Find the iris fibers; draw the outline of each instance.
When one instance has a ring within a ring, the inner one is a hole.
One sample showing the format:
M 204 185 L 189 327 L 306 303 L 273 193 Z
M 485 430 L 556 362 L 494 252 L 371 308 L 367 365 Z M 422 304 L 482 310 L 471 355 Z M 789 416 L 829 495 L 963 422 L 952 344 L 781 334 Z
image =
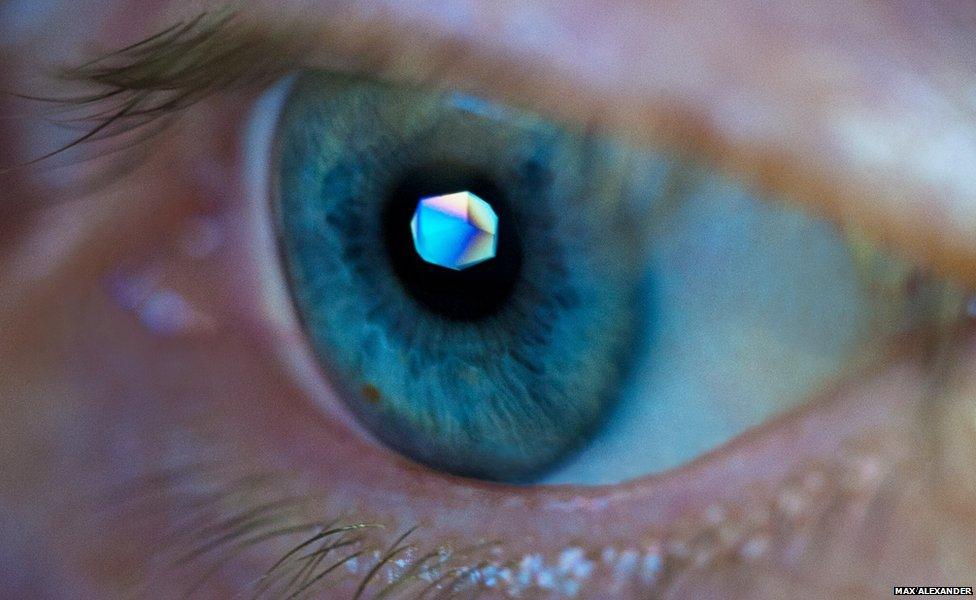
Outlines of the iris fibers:
M 278 137 L 278 228 L 284 261 L 296 307 L 317 356 L 364 427 L 383 442 L 415 460 L 452 473 L 506 481 L 530 481 L 581 445 L 609 410 L 623 385 L 642 307 L 639 303 L 640 267 L 635 246 L 634 220 L 622 211 L 627 179 L 610 167 L 609 151 L 602 143 L 524 113 L 447 93 L 431 92 L 312 72 L 298 77 L 283 108 Z M 409 224 L 420 199 L 464 190 L 487 201 L 498 215 L 497 252 L 492 259 L 458 272 L 425 262 L 415 250 Z

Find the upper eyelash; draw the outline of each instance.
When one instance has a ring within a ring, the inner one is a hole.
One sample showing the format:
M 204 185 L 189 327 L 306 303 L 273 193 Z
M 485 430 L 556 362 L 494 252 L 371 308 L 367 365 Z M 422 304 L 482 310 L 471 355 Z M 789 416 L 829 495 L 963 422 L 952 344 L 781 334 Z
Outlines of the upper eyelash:
M 181 21 L 129 46 L 105 53 L 79 65 L 62 68 L 56 74 L 57 80 L 87 88 L 87 92 L 61 97 L 13 93 L 16 98 L 53 105 L 43 113 L 49 121 L 66 128 L 81 129 L 82 133 L 61 146 L 17 166 L 23 167 L 43 162 L 79 146 L 97 142 L 116 142 L 112 145 L 100 146 L 92 156 L 84 156 L 81 160 L 110 154 L 139 145 L 167 129 L 181 112 L 217 92 L 266 83 L 298 66 L 303 47 L 298 36 L 286 35 L 285 28 L 271 29 L 240 19 L 237 9 L 227 7 L 216 11 L 203 12 L 189 20 Z

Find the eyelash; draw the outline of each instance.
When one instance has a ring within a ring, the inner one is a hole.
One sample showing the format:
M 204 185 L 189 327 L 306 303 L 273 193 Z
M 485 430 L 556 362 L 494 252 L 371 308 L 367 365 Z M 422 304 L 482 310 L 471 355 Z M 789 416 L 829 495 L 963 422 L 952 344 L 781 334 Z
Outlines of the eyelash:
M 12 94 L 20 99 L 53 105 L 42 113 L 57 126 L 84 131 L 68 142 L 19 166 L 26 167 L 47 161 L 82 146 L 99 145 L 91 153 L 72 158 L 73 162 L 88 161 L 138 147 L 142 151 L 137 160 L 131 160 L 123 166 L 113 165 L 103 183 L 108 183 L 138 166 L 146 155 L 149 141 L 170 127 L 181 113 L 201 101 L 221 91 L 255 88 L 265 85 L 298 66 L 303 45 L 295 41 L 297 36 L 286 36 L 283 30 L 267 31 L 244 22 L 233 9 L 204 12 L 187 21 L 179 22 L 123 49 L 104 54 L 80 65 L 59 69 L 55 78 L 64 83 L 85 87 L 92 91 L 63 97 Z
M 346 59 L 331 57 L 322 66 L 345 72 L 390 76 L 391 81 L 405 79 L 401 71 L 413 72 L 408 78 L 434 88 L 447 79 L 483 88 L 463 73 L 478 72 L 482 80 L 502 82 L 499 100 L 582 123 L 589 130 L 639 137 L 676 155 L 697 157 L 755 189 L 811 207 L 846 231 L 862 232 L 923 266 L 932 267 L 971 288 L 971 271 L 957 254 L 964 251 L 942 234 L 895 220 L 889 223 L 875 208 L 864 209 L 866 195 L 824 173 L 799 170 L 773 156 L 757 161 L 754 149 L 739 148 L 698 121 L 680 103 L 663 100 L 648 115 L 627 113 L 580 97 L 562 108 L 542 99 L 538 87 L 524 83 L 545 76 L 546 72 L 526 72 L 523 65 L 507 65 L 503 57 L 490 65 L 476 58 L 465 43 L 452 41 L 430 53 L 410 55 L 408 46 L 393 53 L 383 48 L 383 38 L 392 35 L 387 23 L 376 22 L 375 32 L 357 22 L 348 28 L 311 29 L 298 18 L 275 24 L 253 19 L 233 5 L 186 19 L 125 48 L 103 54 L 80 65 L 56 70 L 56 80 L 95 91 L 65 97 L 12 94 L 20 98 L 52 105 L 45 113 L 51 122 L 84 131 L 66 143 L 14 167 L 21 168 L 65 156 L 70 164 L 115 155 L 116 161 L 77 176 L 69 185 L 75 197 L 103 188 L 138 168 L 151 152 L 150 140 L 168 129 L 186 109 L 222 91 L 255 91 L 289 72 L 325 57 L 322 45 Z M 864 196 L 853 213 L 832 199 L 851 194 Z
M 401 532 L 388 531 L 381 523 L 339 519 L 309 521 L 304 517 L 315 501 L 302 493 L 281 493 L 289 481 L 280 473 L 259 472 L 236 476 L 224 471 L 219 464 L 192 464 L 145 474 L 107 493 L 109 504 L 116 512 L 106 516 L 110 523 L 126 522 L 143 531 L 152 525 L 137 518 L 155 514 L 153 508 L 165 503 L 181 517 L 159 547 L 150 548 L 151 553 L 168 561 L 169 568 L 160 574 L 168 579 L 189 578 L 182 591 L 187 598 L 204 589 L 232 561 L 264 545 L 276 559 L 252 584 L 252 598 L 272 597 L 295 598 L 348 584 L 349 573 L 358 576 L 352 597 L 358 599 L 368 591 L 374 599 L 396 597 L 443 598 L 477 590 L 487 576 L 503 577 L 517 570 L 517 564 L 500 562 L 501 543 L 485 542 L 457 547 L 442 545 L 426 550 L 409 539 L 417 529 L 416 525 Z M 138 539 L 135 531 L 115 532 Z M 282 540 L 288 542 L 281 551 L 274 544 Z

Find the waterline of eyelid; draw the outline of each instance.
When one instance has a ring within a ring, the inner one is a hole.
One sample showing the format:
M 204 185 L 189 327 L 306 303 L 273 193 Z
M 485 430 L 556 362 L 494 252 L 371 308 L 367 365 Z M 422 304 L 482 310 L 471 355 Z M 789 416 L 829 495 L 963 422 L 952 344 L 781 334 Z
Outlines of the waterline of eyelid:
M 475 590 L 499 590 L 508 595 L 547 593 L 566 598 L 589 597 L 599 589 L 623 596 L 665 592 L 683 581 L 684 575 L 729 562 L 745 569 L 751 564 L 777 569 L 771 550 L 794 536 L 802 536 L 811 519 L 840 518 L 836 508 L 823 514 L 833 498 L 844 498 L 845 505 L 855 515 L 874 502 L 901 460 L 871 445 L 859 450 L 852 449 L 836 467 L 818 463 L 798 467 L 783 483 L 744 502 L 711 504 L 689 513 L 667 531 L 649 531 L 618 543 L 590 546 L 571 543 L 557 548 L 509 551 L 505 542 L 483 544 L 432 544 L 412 540 L 408 529 L 392 525 L 376 528 L 366 520 L 349 515 L 341 521 L 309 519 L 302 514 L 312 503 L 300 500 L 293 506 L 266 498 L 281 498 L 287 477 L 233 477 L 212 468 L 171 471 L 180 475 L 161 478 L 155 493 L 175 499 L 206 482 L 211 477 L 227 480 L 212 489 L 227 489 L 229 493 L 205 493 L 232 515 L 260 514 L 253 507 L 278 505 L 286 510 L 270 529 L 256 521 L 253 529 L 242 530 L 244 540 L 255 539 L 254 549 L 272 559 L 276 555 L 269 545 L 280 537 L 297 541 L 281 548 L 278 559 L 267 572 L 252 579 L 256 598 L 272 590 L 286 594 L 299 590 L 345 588 L 352 584 L 381 598 L 428 589 L 443 593 L 469 593 Z M 153 552 L 164 555 L 204 557 L 201 550 L 229 532 L 236 519 L 209 517 L 217 527 L 190 546 L 179 547 L 195 538 L 176 537 Z M 195 560 L 172 562 L 171 571 L 158 574 L 170 581 L 182 581 L 204 592 L 208 583 L 219 584 L 222 574 Z M 214 548 L 216 565 L 237 559 L 234 535 Z M 138 509 L 143 488 L 139 484 L 131 488 L 140 496 L 114 498 L 117 503 L 137 502 L 131 509 Z M 308 571 L 309 560 L 333 554 L 331 558 Z M 313 550 L 315 539 L 323 540 L 322 552 Z M 192 574 L 201 566 L 208 581 Z M 389 544 L 394 537 L 406 540 L 406 545 Z M 218 505 L 203 503 L 197 509 L 210 510 Z M 139 529 L 139 518 L 130 521 L 133 532 Z M 238 504 L 251 496 L 251 508 Z M 196 503 L 195 494 L 184 501 Z M 244 487 L 234 482 L 253 481 Z M 281 577 L 271 575 L 283 568 Z M 308 546 L 312 554 L 300 551 Z

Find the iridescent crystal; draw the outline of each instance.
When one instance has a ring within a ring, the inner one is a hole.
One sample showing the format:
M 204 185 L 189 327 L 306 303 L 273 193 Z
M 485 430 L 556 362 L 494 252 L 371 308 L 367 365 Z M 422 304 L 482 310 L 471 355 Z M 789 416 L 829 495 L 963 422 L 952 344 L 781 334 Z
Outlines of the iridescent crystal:
M 496 255 L 497 243 L 497 215 L 489 204 L 474 194 L 464 191 L 450 194 L 422 198 L 419 202 L 410 223 L 415 248 L 422 259 L 429 263 L 456 270 L 462 270 L 490 259 Z

